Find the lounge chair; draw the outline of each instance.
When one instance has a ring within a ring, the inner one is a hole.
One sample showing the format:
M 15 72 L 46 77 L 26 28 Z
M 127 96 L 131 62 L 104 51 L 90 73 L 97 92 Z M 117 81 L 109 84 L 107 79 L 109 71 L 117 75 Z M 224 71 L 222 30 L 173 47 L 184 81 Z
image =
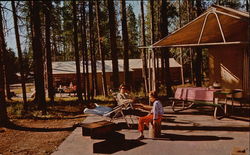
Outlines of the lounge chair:
M 116 118 L 120 116 L 122 116 L 124 120 L 125 120 L 128 127 L 130 127 L 130 124 L 129 124 L 123 111 L 124 110 L 133 109 L 132 104 L 133 103 L 128 102 L 124 102 L 122 103 L 118 103 L 118 106 L 114 107 L 113 109 L 109 107 L 101 106 L 95 103 L 96 108 L 93 109 L 85 108 L 84 111 L 85 114 L 95 114 L 100 116 L 109 117 L 111 122 Z M 115 99 L 117 102 L 116 96 L 116 95 L 118 95 L 113 93 L 112 95 Z M 133 123 L 134 123 L 132 118 L 131 115 L 129 115 L 132 122 Z

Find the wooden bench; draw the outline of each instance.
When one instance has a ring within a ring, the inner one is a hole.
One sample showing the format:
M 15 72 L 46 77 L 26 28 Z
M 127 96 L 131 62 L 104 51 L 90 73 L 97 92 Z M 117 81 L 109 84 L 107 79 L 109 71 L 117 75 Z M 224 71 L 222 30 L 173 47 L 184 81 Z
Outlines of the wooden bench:
M 90 123 L 83 123 L 81 124 L 82 130 L 82 135 L 85 136 L 91 136 L 91 138 L 100 138 L 104 137 L 109 134 L 115 131 L 115 124 L 111 122 L 105 120 L 101 120 L 103 121 L 99 121 Z

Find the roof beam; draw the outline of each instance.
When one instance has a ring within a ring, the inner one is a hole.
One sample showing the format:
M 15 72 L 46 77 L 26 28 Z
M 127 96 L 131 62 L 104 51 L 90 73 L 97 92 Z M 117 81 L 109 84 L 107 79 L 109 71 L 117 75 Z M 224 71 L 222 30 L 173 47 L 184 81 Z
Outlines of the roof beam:
M 211 13 L 211 12 L 207 14 L 203 22 L 203 24 L 201 32 L 198 40 L 198 43 L 199 45 L 203 34 L 206 23 L 208 17 Z
M 226 42 L 225 38 L 221 25 L 220 21 L 218 17 L 217 13 L 214 13 L 216 17 L 220 30 L 222 37 L 224 42 Z
M 208 46 L 223 45 L 232 45 L 245 44 L 249 44 L 250 42 L 234 41 L 236 42 L 220 42 L 208 43 L 192 44 L 185 44 L 173 45 L 159 46 L 155 46 L 152 48 L 156 48 L 171 47 L 193 47 L 204 46 Z

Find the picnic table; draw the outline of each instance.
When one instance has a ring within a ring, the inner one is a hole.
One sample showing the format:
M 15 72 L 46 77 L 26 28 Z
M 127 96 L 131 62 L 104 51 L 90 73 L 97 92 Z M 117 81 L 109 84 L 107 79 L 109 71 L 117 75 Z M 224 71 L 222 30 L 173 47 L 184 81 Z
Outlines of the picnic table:
M 220 89 L 209 88 L 201 87 L 183 87 L 181 88 L 177 88 L 175 94 L 172 104 L 172 107 L 173 111 L 179 111 L 187 109 L 191 107 L 195 104 L 206 105 L 215 107 L 214 110 L 214 117 L 216 118 L 217 111 L 218 107 L 222 109 L 223 109 L 225 115 L 227 115 L 228 114 L 227 109 L 228 100 L 228 96 L 229 94 L 232 101 L 232 108 L 233 106 L 233 94 L 238 93 L 238 91 L 237 90 L 227 91 Z M 182 103 L 182 107 L 178 109 L 177 108 L 177 103 L 180 102 Z
M 69 87 L 65 86 L 61 87 L 63 86 L 61 86 L 56 89 L 56 93 L 59 93 L 60 95 L 60 97 L 62 97 L 62 93 L 66 93 L 69 94 L 70 97 L 72 92 L 73 93 L 75 97 L 76 91 L 76 86 Z

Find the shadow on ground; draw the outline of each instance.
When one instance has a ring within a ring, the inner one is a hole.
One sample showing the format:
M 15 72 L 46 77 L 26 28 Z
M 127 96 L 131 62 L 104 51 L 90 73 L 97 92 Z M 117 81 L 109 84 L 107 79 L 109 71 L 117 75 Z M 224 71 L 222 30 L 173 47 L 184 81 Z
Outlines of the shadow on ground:
M 232 131 L 245 132 L 249 132 L 250 130 L 249 126 L 240 126 L 236 127 L 230 126 L 199 126 L 191 124 L 191 125 L 182 126 L 170 125 L 161 125 L 161 129 L 164 130 L 182 130 L 199 131 Z M 128 127 L 126 123 L 118 123 L 117 128 L 117 130 L 127 129 L 136 130 L 138 129 L 138 125 L 136 124 L 130 124 L 130 127 Z M 188 123 L 182 123 L 185 124 L 190 124 Z M 144 128 L 147 129 L 147 127 Z
M 93 144 L 93 153 L 111 154 L 112 154 L 119 151 L 127 151 L 146 144 L 146 143 L 140 141 L 134 140 L 125 140 L 122 142 L 115 142 L 104 140 L 106 141 L 103 141 L 96 143 Z
M 170 134 L 162 134 L 159 138 L 155 138 L 158 140 L 162 140 L 179 141 L 207 141 L 224 140 L 231 140 L 234 138 L 230 137 L 220 137 L 216 136 L 202 135 L 186 135 Z
M 34 128 L 22 126 L 15 124 L 11 122 L 5 125 L 6 128 L 15 130 L 24 131 L 39 132 L 48 132 L 63 131 L 72 131 L 77 127 L 75 126 L 64 128 Z

